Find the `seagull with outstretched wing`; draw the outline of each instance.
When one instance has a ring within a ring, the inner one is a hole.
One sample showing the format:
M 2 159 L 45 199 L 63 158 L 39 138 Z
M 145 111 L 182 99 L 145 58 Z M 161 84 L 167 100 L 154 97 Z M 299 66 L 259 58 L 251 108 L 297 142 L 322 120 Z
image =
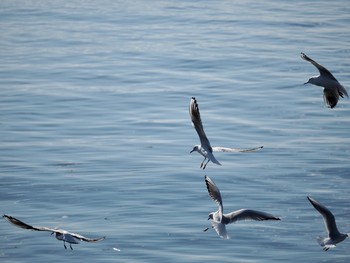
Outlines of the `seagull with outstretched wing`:
M 65 249 L 67 248 L 65 242 L 69 243 L 71 249 L 73 249 L 71 245 L 72 244 L 77 244 L 81 243 L 78 241 L 92 242 L 96 242 L 105 239 L 105 237 L 96 238 L 94 239 L 85 237 L 79 234 L 69 232 L 65 230 L 55 228 L 43 227 L 32 226 L 27 224 L 23 222 L 18 219 L 8 215 L 3 215 L 3 218 L 14 225 L 21 228 L 30 230 L 39 231 L 46 231 L 50 232 L 55 235 L 56 239 L 63 241 Z
M 271 214 L 264 212 L 255 210 L 247 209 L 240 209 L 227 214 L 223 214 L 223 204 L 221 196 L 219 189 L 211 179 L 207 176 L 205 176 L 205 181 L 207 188 L 209 194 L 213 201 L 215 201 L 218 205 L 218 210 L 215 212 L 211 212 L 208 217 L 208 221 L 210 218 L 212 221 L 212 226 L 220 237 L 223 238 L 228 239 L 229 237 L 226 230 L 226 225 L 237 221 L 246 220 L 253 220 L 257 221 L 270 220 L 280 220 L 280 218 L 276 217 Z M 208 231 L 207 227 L 204 231 Z
M 340 233 L 337 227 L 334 215 L 333 215 L 329 209 L 328 209 L 323 205 L 314 199 L 310 197 L 307 197 L 310 202 L 317 211 L 322 215 L 328 235 L 329 236 L 325 238 L 321 237 L 317 237 L 317 240 L 320 246 L 322 246 L 324 251 L 326 251 L 336 246 L 336 244 L 341 242 L 347 238 L 349 234 L 346 234 Z
M 199 137 L 201 145 L 195 145 L 191 152 L 196 151 L 201 154 L 204 158 L 203 162 L 201 164 L 200 168 L 206 169 L 205 168 L 209 161 L 211 161 L 217 165 L 221 165 L 219 161 L 215 158 L 213 154 L 213 150 L 207 137 L 204 131 L 200 115 L 199 108 L 197 101 L 193 96 L 190 101 L 189 112 L 192 122 L 192 123 Z M 204 164 L 205 160 L 208 159 L 208 161 Z
M 312 77 L 305 83 L 304 84 L 310 83 L 319 86 L 323 87 L 323 96 L 324 100 L 328 105 L 330 108 L 334 108 L 337 104 L 339 99 L 339 97 L 344 97 L 344 95 L 348 97 L 348 94 L 346 90 L 337 80 L 328 69 L 319 64 L 315 61 L 302 52 L 301 53 L 301 58 L 309 62 L 315 66 L 318 70 L 320 74 L 320 75 L 316 77 Z
M 218 160 L 214 157 L 213 152 L 251 152 L 259 150 L 263 148 L 263 146 L 258 147 L 249 149 L 242 149 L 223 147 L 212 147 L 204 131 L 204 130 L 200 115 L 199 108 L 197 101 L 193 96 L 190 101 L 189 112 L 190 116 L 194 127 L 199 137 L 201 145 L 195 145 L 190 153 L 196 151 L 204 157 L 204 159 L 199 168 L 205 169 L 210 160 L 217 165 L 221 165 Z M 208 161 L 205 163 L 206 159 Z

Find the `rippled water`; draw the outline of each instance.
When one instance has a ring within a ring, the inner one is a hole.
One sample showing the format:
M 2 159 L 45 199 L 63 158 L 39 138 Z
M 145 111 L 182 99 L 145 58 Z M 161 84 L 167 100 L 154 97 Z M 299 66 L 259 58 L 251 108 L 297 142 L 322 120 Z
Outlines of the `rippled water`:
M 74 245 L 74 251 L 64 250 L 63 244 L 44 232 L 36 233 L 13 227 L 4 220 L 0 222 L 0 261 L 5 262 L 44 262 L 64 260 L 97 262 L 349 262 L 349 239 L 325 254 L 315 240 L 317 235 L 326 235 L 321 217 L 305 198 L 309 194 L 329 207 L 335 215 L 341 232 L 350 230 L 349 169 L 350 147 L 350 99 L 341 99 L 337 107 L 331 110 L 324 105 L 321 88 L 302 84 L 318 71 L 299 56 L 301 50 L 331 70 L 344 87 L 350 87 L 349 73 L 350 8 L 347 1 L 270 1 L 261 3 L 254 1 L 5 1 L 0 2 L 0 59 L 0 135 L 2 139 L 0 146 L 0 212 L 15 216 L 30 224 L 59 227 L 93 237 L 106 235 L 107 239 L 99 243 Z M 202 232 L 210 223 L 207 219 L 208 213 L 216 210 L 216 204 L 208 197 L 203 175 L 209 175 L 221 189 L 226 212 L 244 207 L 266 211 L 282 218 L 281 222 L 240 222 L 227 227 L 231 240 L 221 240 L 213 230 Z M 198 169 L 203 157 L 190 151 L 198 138 L 188 115 L 188 106 L 192 95 L 198 100 L 206 132 L 213 145 L 244 148 L 264 145 L 264 150 L 253 153 L 216 153 L 222 167 L 210 163 L 205 171 Z

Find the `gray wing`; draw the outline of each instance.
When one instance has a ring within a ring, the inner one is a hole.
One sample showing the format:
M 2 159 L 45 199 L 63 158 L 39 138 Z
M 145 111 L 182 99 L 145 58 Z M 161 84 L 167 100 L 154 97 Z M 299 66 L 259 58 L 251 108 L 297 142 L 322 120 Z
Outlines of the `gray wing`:
M 77 239 L 87 242 L 95 242 L 100 241 L 106 238 L 105 236 L 97 238 L 88 238 L 79 234 L 73 233 L 71 233 L 69 232 L 70 235 Z
M 311 63 L 319 70 L 320 74 L 321 75 L 326 76 L 333 79 L 337 81 L 335 77 L 332 75 L 330 71 L 321 65 L 319 64 L 315 61 L 302 52 L 301 53 L 301 58 Z
M 242 209 L 235 211 L 224 216 L 228 219 L 229 219 L 229 223 L 232 223 L 237 221 L 246 220 L 253 220 L 257 221 L 272 220 L 280 220 L 280 218 L 276 217 L 271 214 L 259 211 L 247 209 Z
M 334 108 L 337 104 L 339 100 L 339 96 L 340 94 L 339 90 L 331 88 L 332 89 L 326 88 L 324 88 L 323 93 L 323 97 L 324 101 L 330 108 Z
M 18 219 L 8 215 L 3 215 L 3 217 L 4 219 L 18 227 L 25 229 L 39 231 L 59 232 L 63 231 L 62 230 L 45 227 L 41 227 L 33 226 L 29 225 Z
M 213 152 L 220 152 L 218 151 L 223 152 L 250 152 L 257 151 L 263 148 L 263 146 L 258 147 L 249 149 L 245 149 L 231 148 L 225 147 L 215 146 L 213 147 L 212 148 Z
M 222 217 L 223 209 L 222 199 L 221 196 L 220 191 L 219 189 L 211 179 L 207 176 L 205 176 L 205 180 L 207 188 L 209 194 L 212 199 L 213 200 L 218 204 L 219 208 L 220 219 Z
M 194 127 L 197 132 L 198 135 L 202 146 L 203 147 L 207 150 L 211 151 L 211 146 L 209 141 L 204 131 L 200 115 L 199 108 L 197 101 L 196 101 L 195 97 L 192 97 L 190 102 L 189 111 L 190 116 Z
M 314 199 L 308 196 L 308 199 L 313 206 L 322 216 L 324 220 L 325 225 L 328 233 L 330 237 L 332 237 L 340 235 L 340 233 L 337 228 L 335 218 L 333 214 L 323 205 Z

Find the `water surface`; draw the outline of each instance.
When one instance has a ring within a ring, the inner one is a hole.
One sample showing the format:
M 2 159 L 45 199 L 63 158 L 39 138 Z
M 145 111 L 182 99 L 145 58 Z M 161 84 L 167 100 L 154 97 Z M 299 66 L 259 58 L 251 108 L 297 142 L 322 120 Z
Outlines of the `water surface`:
M 29 262 L 66 260 L 96 262 L 349 262 L 349 240 L 324 254 L 314 237 L 326 234 L 321 217 L 306 199 L 308 194 L 328 206 L 336 216 L 340 230 L 345 232 L 350 230 L 349 170 L 350 148 L 350 99 L 341 99 L 336 108 L 331 110 L 324 105 L 321 88 L 302 84 L 318 71 L 299 57 L 301 51 L 327 67 L 345 87 L 350 87 L 349 68 L 350 13 L 348 1 L 316 1 L 311 4 L 303 1 L 272 1 L 261 3 L 254 1 L 106 1 L 2 1 L 0 10 L 0 59 L 1 150 L 0 165 L 0 212 L 15 216 L 30 224 L 64 228 L 91 237 L 106 235 L 107 239 L 99 243 L 75 245 L 73 251 L 67 250 L 48 233 L 35 233 L 11 226 L 4 219 L 0 223 L 0 258 L 2 262 Z M 208 195 L 203 176 L 209 175 L 221 189 L 226 212 L 241 208 L 261 209 L 282 218 L 281 222 L 241 222 L 228 226 L 230 240 L 221 240 L 214 231 L 202 232 L 210 224 L 206 216 L 217 208 Z M 198 100 L 206 133 L 214 146 L 241 147 L 265 146 L 263 150 L 255 153 L 216 153 L 222 167 L 210 163 L 205 171 L 198 169 L 203 157 L 188 153 L 199 140 L 190 122 L 188 107 L 192 95 Z

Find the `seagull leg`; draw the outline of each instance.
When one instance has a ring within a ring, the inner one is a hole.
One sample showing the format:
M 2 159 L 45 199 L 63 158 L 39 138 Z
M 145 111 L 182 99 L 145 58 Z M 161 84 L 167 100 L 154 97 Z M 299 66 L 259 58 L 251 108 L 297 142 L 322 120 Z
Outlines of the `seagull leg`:
M 65 241 L 63 241 L 64 243 L 64 248 L 67 249 L 66 244 L 65 246 Z
M 73 250 L 71 243 L 69 243 L 70 245 L 70 249 Z
M 208 159 L 206 163 L 203 167 L 203 171 L 205 169 L 210 160 Z
M 204 157 L 204 159 L 201 164 L 200 167 L 201 168 L 202 168 L 204 163 L 206 159 L 206 157 Z M 203 169 L 204 169 L 204 168 L 203 167 Z

